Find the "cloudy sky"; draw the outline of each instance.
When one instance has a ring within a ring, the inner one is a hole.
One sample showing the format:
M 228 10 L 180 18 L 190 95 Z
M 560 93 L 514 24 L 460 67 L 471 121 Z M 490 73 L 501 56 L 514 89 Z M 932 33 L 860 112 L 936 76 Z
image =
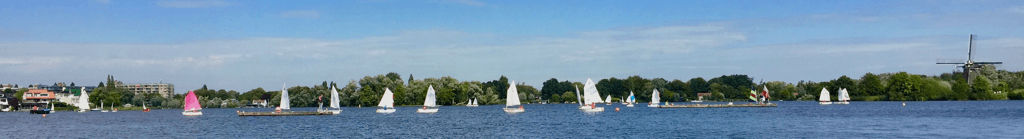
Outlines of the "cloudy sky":
M 936 65 L 935 62 L 962 62 L 967 60 L 968 34 L 977 34 L 974 61 L 1004 61 L 998 68 L 1015 71 L 1024 69 L 1024 3 L 1016 1 L 748 1 L 548 1 L 431 0 L 307 1 L 208 1 L 43 0 L 39 1 L 10 1 L 0 5 L 0 84 L 49 84 L 60 82 L 93 85 L 105 80 L 107 74 L 128 83 L 175 83 L 178 94 L 207 84 L 212 88 L 244 91 L 257 87 L 277 89 L 284 83 L 291 85 L 311 85 L 326 81 L 347 82 L 365 76 L 398 72 L 406 79 L 410 73 L 418 78 L 450 76 L 462 80 L 494 80 L 503 75 L 514 80 L 539 87 L 542 81 L 552 78 L 575 81 L 635 75 L 687 80 L 696 77 L 708 78 L 732 74 L 747 74 L 759 80 L 795 82 L 800 80 L 825 81 L 844 75 L 858 78 L 866 72 L 880 73 L 905 71 L 917 74 L 935 75 L 955 70 L 954 65 Z

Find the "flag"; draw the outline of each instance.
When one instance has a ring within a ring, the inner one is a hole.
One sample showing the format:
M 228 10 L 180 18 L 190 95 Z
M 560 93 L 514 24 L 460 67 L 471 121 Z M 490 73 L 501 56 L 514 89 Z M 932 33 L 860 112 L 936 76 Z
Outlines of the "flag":
M 763 95 L 766 99 L 770 99 L 769 92 L 769 91 L 766 87 L 765 85 L 764 88 L 762 91 L 762 97 Z

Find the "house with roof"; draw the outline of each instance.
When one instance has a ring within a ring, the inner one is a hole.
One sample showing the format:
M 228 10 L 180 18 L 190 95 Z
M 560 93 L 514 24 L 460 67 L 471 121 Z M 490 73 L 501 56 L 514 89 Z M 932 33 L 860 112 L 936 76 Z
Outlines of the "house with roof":
M 24 101 L 22 102 L 21 103 L 21 107 L 24 108 L 29 108 L 35 106 L 39 106 L 41 107 L 46 106 L 51 102 L 56 100 L 56 93 L 45 89 L 31 89 L 26 92 L 22 96 Z

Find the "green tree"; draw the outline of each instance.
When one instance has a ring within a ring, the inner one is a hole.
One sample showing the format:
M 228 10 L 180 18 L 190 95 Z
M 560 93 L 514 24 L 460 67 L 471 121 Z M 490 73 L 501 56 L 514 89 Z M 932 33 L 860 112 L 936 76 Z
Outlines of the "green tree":
M 875 96 L 880 95 L 884 95 L 883 91 L 885 87 L 882 85 L 882 81 L 880 80 L 878 76 L 871 73 L 867 73 L 861 77 L 861 82 L 857 85 L 860 90 L 858 95 Z M 853 95 L 855 94 L 850 94 Z
M 921 90 L 918 81 L 919 77 L 910 75 L 905 72 L 901 72 L 892 76 L 889 82 L 888 89 L 889 94 L 888 96 L 889 100 L 900 101 L 911 100 L 907 97 L 910 95 Z
M 977 100 L 991 100 L 993 99 L 992 92 L 992 88 L 990 83 L 988 79 L 984 76 L 976 76 L 973 82 L 972 89 L 972 99 Z
M 697 77 L 691 79 L 687 82 L 692 92 L 688 95 L 696 96 L 698 92 L 699 93 L 709 93 L 711 89 L 710 88 L 710 84 L 702 78 L 701 77 Z
M 955 78 L 956 82 L 953 84 L 952 89 L 952 95 L 947 99 L 954 100 L 966 100 L 970 99 L 971 89 L 970 85 L 967 83 L 965 79 L 961 78 Z
M 565 102 L 578 103 L 578 99 L 575 94 L 576 93 L 569 91 L 565 91 L 567 92 L 562 93 L 561 97 L 560 95 L 561 101 L 558 102 Z
M 552 102 L 549 103 L 561 103 L 562 101 L 562 99 L 560 95 L 558 94 L 552 94 L 550 98 L 548 99 Z

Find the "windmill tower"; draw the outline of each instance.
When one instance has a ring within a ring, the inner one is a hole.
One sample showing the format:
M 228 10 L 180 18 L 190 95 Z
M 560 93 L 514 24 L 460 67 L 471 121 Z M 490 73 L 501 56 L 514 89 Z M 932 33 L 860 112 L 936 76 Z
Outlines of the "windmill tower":
M 961 62 L 937 62 L 937 64 L 952 64 L 961 65 L 956 67 L 958 68 L 962 68 L 963 70 L 963 75 L 965 80 L 970 84 L 971 84 L 972 79 L 971 72 L 975 71 L 981 68 L 985 65 L 998 64 L 1002 64 L 1002 62 L 977 62 L 973 61 L 972 56 L 973 47 L 974 43 L 973 42 L 973 38 L 975 38 L 975 35 L 971 34 L 969 39 L 969 43 L 968 58 L 967 62 L 959 63 Z

